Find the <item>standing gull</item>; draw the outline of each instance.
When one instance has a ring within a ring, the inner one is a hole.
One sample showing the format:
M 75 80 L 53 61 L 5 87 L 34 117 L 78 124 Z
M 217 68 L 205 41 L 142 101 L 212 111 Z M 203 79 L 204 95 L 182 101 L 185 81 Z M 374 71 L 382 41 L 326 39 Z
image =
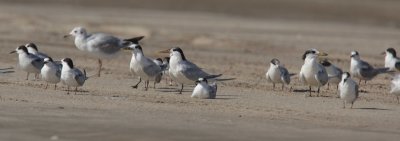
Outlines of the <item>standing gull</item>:
M 102 59 L 109 59 L 115 57 L 119 52 L 121 48 L 129 46 L 132 43 L 136 43 L 140 41 L 144 36 L 137 37 L 129 39 L 123 39 L 103 33 L 87 33 L 86 29 L 82 27 L 76 27 L 68 34 L 70 35 L 65 35 L 64 38 L 69 37 L 67 36 L 72 36 L 75 38 L 74 41 L 75 46 L 80 50 L 88 52 L 98 58 L 98 63 L 99 67 L 97 75 L 100 77 L 102 65 Z
M 193 91 L 192 95 L 191 96 L 192 98 L 207 99 L 215 99 L 217 90 L 217 87 L 216 82 L 213 82 L 213 84 L 209 85 L 207 79 L 203 78 L 199 78 L 199 80 L 195 82 L 197 83 L 197 84 Z
M 281 65 L 279 60 L 274 58 L 270 62 L 270 66 L 266 74 L 267 81 L 271 83 L 273 83 L 273 89 L 275 89 L 275 83 L 281 83 L 282 85 L 282 90 L 284 89 L 284 85 L 289 85 L 290 83 L 290 78 L 292 74 L 289 74 L 288 70 L 283 66 Z
M 140 78 L 139 84 L 142 79 L 145 81 L 145 90 L 147 90 L 149 85 L 149 81 L 155 81 L 156 77 L 162 73 L 161 67 L 155 63 L 152 59 L 147 58 L 144 54 L 141 46 L 136 44 L 133 44 L 126 48 L 132 50 L 132 57 L 130 68 L 131 66 L 131 70 L 133 70 L 134 74 L 138 75 Z M 134 62 L 132 62 L 133 59 Z
M 320 87 L 324 86 L 328 81 L 328 75 L 324 67 L 320 64 L 318 60 L 318 56 L 324 56 L 328 55 L 326 53 L 322 53 L 315 49 L 311 49 L 306 51 L 303 55 L 304 64 L 303 65 L 299 74 L 299 78 L 301 82 L 309 86 L 309 96 L 311 96 L 311 87 L 314 86 L 318 88 L 318 97 L 320 92 Z
M 356 51 L 352 51 L 351 54 L 350 73 L 353 77 L 358 78 L 359 78 L 359 86 L 361 82 L 361 80 L 365 80 L 365 82 L 372 79 L 379 74 L 388 72 L 389 68 L 376 68 L 378 69 L 373 68 L 370 64 L 360 59 L 360 56 L 358 52 Z
M 46 81 L 47 83 L 45 88 L 47 89 L 48 85 L 48 83 L 50 83 L 54 84 L 54 89 L 56 89 L 58 81 L 59 83 L 60 81 L 62 65 L 55 62 L 54 62 L 52 58 L 49 57 L 44 59 L 44 65 L 41 70 L 41 73 L 42 79 Z
M 328 79 L 329 77 L 328 84 L 328 88 L 329 90 L 329 85 L 331 84 L 335 84 L 337 87 L 338 90 L 338 84 L 340 83 L 343 71 L 339 68 L 330 62 L 326 59 L 324 59 L 321 63 L 325 68 L 328 74 Z
M 27 72 L 26 80 L 28 80 L 29 75 L 30 73 L 39 74 L 43 65 L 43 60 L 37 56 L 30 53 L 28 51 L 26 47 L 22 45 L 23 46 L 19 46 L 16 50 L 10 52 L 10 54 L 14 53 L 18 53 L 19 65 L 20 68 L 26 72 Z
M 174 48 L 162 51 L 159 52 L 164 53 L 170 53 L 169 72 L 170 75 L 174 81 L 180 84 L 181 84 L 181 88 L 178 94 L 182 94 L 183 89 L 183 85 L 186 84 L 193 85 L 199 78 L 203 78 L 210 79 L 219 77 L 223 74 L 213 75 L 211 75 L 203 71 L 203 70 L 193 63 L 187 60 L 181 48 L 177 47 Z
M 69 94 L 69 87 L 75 87 L 75 95 L 77 91 L 77 87 L 83 86 L 83 85 L 88 78 L 86 75 L 86 71 L 83 72 L 78 69 L 74 67 L 72 60 L 69 58 L 65 58 L 61 60 L 62 64 L 61 78 L 61 82 L 65 85 L 67 85 L 67 94 Z
M 350 73 L 346 72 L 342 74 L 342 79 L 340 83 L 339 84 L 339 89 L 340 97 L 343 101 L 343 108 L 345 108 L 346 103 L 351 103 L 351 108 L 352 108 L 355 101 L 359 95 L 358 86 L 356 82 L 350 78 Z

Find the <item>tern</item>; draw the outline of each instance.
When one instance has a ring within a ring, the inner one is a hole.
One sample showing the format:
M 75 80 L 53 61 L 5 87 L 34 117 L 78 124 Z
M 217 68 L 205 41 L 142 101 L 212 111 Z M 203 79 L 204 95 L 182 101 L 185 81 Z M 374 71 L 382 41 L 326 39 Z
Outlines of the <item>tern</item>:
M 192 98 L 209 99 L 215 99 L 217 90 L 217 86 L 216 82 L 213 82 L 213 84 L 209 85 L 207 79 L 203 78 L 199 78 L 199 80 L 195 82 L 197 83 L 197 84 L 193 91 L 192 95 L 191 96 Z
M 186 84 L 193 85 L 200 78 L 204 78 L 209 79 L 216 78 L 222 76 L 222 74 L 215 75 L 211 75 L 203 71 L 203 70 L 193 63 L 187 60 L 181 48 L 177 47 L 174 47 L 174 48 L 166 50 L 160 51 L 160 53 L 170 53 L 169 72 L 170 75 L 174 81 L 180 84 L 181 84 L 181 88 L 178 94 L 182 94 L 184 84 Z
M 171 86 L 174 84 L 172 83 L 173 81 L 169 73 L 169 63 L 170 57 L 164 57 L 163 62 L 163 66 L 162 64 L 163 68 L 163 75 L 166 81 L 166 84 L 170 83 L 169 84 L 169 86 Z
M 399 63 L 400 62 L 400 58 L 398 58 L 396 52 L 394 48 L 389 48 L 384 51 L 386 52 L 381 53 L 385 55 L 385 68 L 389 68 L 389 71 L 394 71 L 398 70 L 396 68 L 396 63 Z
M 359 86 L 361 82 L 361 80 L 365 80 L 365 82 L 372 79 L 379 74 L 388 72 L 389 68 L 378 68 L 376 69 L 373 67 L 368 63 L 362 60 L 361 59 L 359 53 L 356 51 L 352 51 L 351 54 L 350 72 L 351 76 L 359 79 Z
M 399 74 L 395 76 L 391 82 L 391 88 L 390 93 L 396 96 L 397 100 L 397 104 L 400 104 L 399 98 L 400 94 L 400 76 Z
M 350 73 L 346 72 L 342 74 L 342 79 L 340 83 L 339 84 L 339 89 L 340 97 L 343 101 L 343 108 L 345 108 L 346 103 L 351 103 L 351 108 L 352 108 L 355 101 L 358 97 L 359 96 L 359 92 L 358 87 L 359 87 L 355 81 L 350 78 Z
M 24 71 L 27 72 L 27 76 L 26 79 L 27 81 L 30 73 L 39 74 L 44 64 L 42 59 L 37 56 L 30 53 L 28 51 L 26 47 L 22 45 L 23 46 L 19 46 L 16 50 L 10 52 L 10 54 L 14 53 L 18 53 L 19 64 L 20 68 Z
M 100 77 L 102 65 L 102 59 L 110 59 L 114 57 L 119 53 L 120 49 L 128 46 L 132 43 L 136 43 L 140 41 L 140 40 L 144 38 L 144 36 L 137 37 L 129 39 L 123 39 L 110 35 L 103 33 L 88 33 L 85 28 L 81 27 L 76 27 L 68 34 L 70 35 L 65 35 L 64 38 L 71 36 L 75 37 L 74 42 L 75 45 L 79 50 L 87 52 L 93 55 L 97 58 L 98 58 L 98 63 L 99 67 L 97 75 Z
M 160 83 L 162 78 L 163 74 L 162 72 L 164 71 L 164 67 L 163 62 L 161 58 L 157 58 L 152 61 L 157 64 L 161 69 L 161 73 L 158 74 L 155 78 L 155 80 L 153 86 L 155 88 L 156 83 Z
M 281 65 L 279 60 L 274 58 L 270 62 L 270 66 L 266 74 L 267 81 L 273 84 L 273 89 L 275 89 L 275 84 L 277 83 L 281 83 L 282 85 L 282 90 L 284 89 L 284 85 L 289 85 L 291 80 L 290 79 L 291 75 L 293 75 L 294 74 L 289 74 L 288 70 L 283 66 Z
M 318 95 L 319 97 L 320 87 L 324 86 L 328 81 L 328 75 L 326 70 L 318 61 L 318 56 L 327 56 L 327 54 L 319 51 L 315 49 L 311 49 L 306 51 L 303 55 L 304 64 L 303 65 L 299 74 L 299 78 L 302 83 L 308 85 L 309 87 L 309 96 L 311 96 L 311 87 L 313 86 L 318 87 Z
M 331 84 L 335 84 L 337 87 L 338 90 L 338 84 L 340 83 L 343 71 L 338 67 L 333 64 L 326 59 L 324 59 L 321 63 L 325 68 L 328 74 L 328 79 L 329 77 L 328 84 L 328 88 L 329 90 L 329 85 Z
M 41 70 L 41 73 L 42 79 L 46 81 L 47 83 L 45 88 L 47 89 L 48 85 L 48 83 L 50 83 L 54 84 L 54 89 L 56 89 L 57 85 L 60 81 L 62 65 L 55 62 L 54 63 L 53 59 L 50 57 L 44 59 L 44 65 Z
M 142 79 L 145 81 L 145 90 L 147 90 L 148 89 L 149 81 L 155 81 L 156 77 L 160 75 L 162 72 L 161 67 L 158 65 L 151 59 L 145 56 L 144 54 L 141 46 L 137 44 L 133 44 L 125 48 L 132 51 L 132 57 L 130 65 L 130 69 L 134 72 L 134 74 L 138 75 L 140 78 L 139 82 L 136 86 L 140 83 Z
M 84 69 L 83 73 L 78 69 L 74 67 L 73 61 L 69 58 L 65 58 L 61 60 L 62 64 L 61 76 L 60 78 L 61 82 L 65 85 L 67 85 L 67 94 L 69 94 L 69 87 L 75 87 L 75 95 L 77 91 L 77 87 L 83 86 L 83 85 L 88 78 L 86 75 L 86 71 Z
M 44 59 L 50 57 L 46 54 L 38 51 L 38 50 L 37 46 L 33 43 L 29 43 L 24 46 L 28 49 L 28 52 L 37 56 L 42 59 Z

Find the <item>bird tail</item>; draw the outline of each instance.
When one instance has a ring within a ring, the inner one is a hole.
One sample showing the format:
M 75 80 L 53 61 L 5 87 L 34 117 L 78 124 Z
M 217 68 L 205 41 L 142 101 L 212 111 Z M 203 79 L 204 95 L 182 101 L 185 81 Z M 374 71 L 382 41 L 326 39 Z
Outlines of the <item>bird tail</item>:
M 291 77 L 298 74 L 294 73 L 290 73 L 289 76 Z
M 127 43 L 123 43 L 129 45 L 130 43 L 139 44 L 139 41 L 143 39 L 145 37 L 144 36 L 140 36 L 136 37 L 122 40 L 126 42 Z
M 378 74 L 385 73 L 389 73 L 394 71 L 389 71 L 389 68 L 377 68 L 376 71 Z

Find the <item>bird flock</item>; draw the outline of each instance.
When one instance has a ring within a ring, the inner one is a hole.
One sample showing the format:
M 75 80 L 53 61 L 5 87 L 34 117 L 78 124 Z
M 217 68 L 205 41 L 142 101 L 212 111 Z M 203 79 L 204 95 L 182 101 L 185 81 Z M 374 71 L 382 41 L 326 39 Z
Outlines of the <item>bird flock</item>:
M 216 98 L 217 88 L 217 81 L 234 80 L 232 79 L 219 79 L 223 74 L 211 74 L 206 72 L 201 68 L 187 59 L 182 49 L 178 47 L 174 47 L 166 50 L 158 51 L 169 55 L 168 57 L 152 59 L 146 56 L 140 43 L 144 36 L 135 37 L 127 39 L 120 38 L 104 33 L 88 33 L 84 27 L 75 27 L 69 34 L 64 36 L 64 38 L 73 37 L 75 46 L 80 50 L 89 54 L 98 60 L 98 69 L 96 75 L 100 78 L 102 67 L 102 60 L 107 59 L 111 59 L 118 55 L 123 50 L 127 50 L 132 52 L 132 56 L 129 67 L 130 72 L 139 80 L 132 88 L 136 88 L 144 81 L 144 90 L 148 90 L 151 81 L 154 89 L 164 77 L 167 84 L 171 85 L 175 82 L 179 87 L 178 92 L 182 95 L 184 85 L 195 85 L 191 98 L 212 99 Z M 347 104 L 351 104 L 351 109 L 359 94 L 359 86 L 362 80 L 366 83 L 382 73 L 388 73 L 393 77 L 390 92 L 396 96 L 399 104 L 400 88 L 400 75 L 395 75 L 400 68 L 400 59 L 396 56 L 396 52 L 393 48 L 389 48 L 381 54 L 385 54 L 385 64 L 383 68 L 375 68 L 365 61 L 361 59 L 359 52 L 353 51 L 350 53 L 351 59 L 349 72 L 344 72 L 326 59 L 319 61 L 320 56 L 326 56 L 329 54 L 314 49 L 310 49 L 305 51 L 302 57 L 304 62 L 298 74 L 290 73 L 279 60 L 275 58 L 270 61 L 270 66 L 265 75 L 267 82 L 272 83 L 273 89 L 275 89 L 275 84 L 281 84 L 281 89 L 284 90 L 285 86 L 289 87 L 289 91 L 293 91 L 290 85 L 292 75 L 298 75 L 299 80 L 304 86 L 308 86 L 309 93 L 304 96 L 308 97 L 312 97 L 312 87 L 317 88 L 317 97 L 320 93 L 320 88 L 326 85 L 331 85 L 336 86 L 338 95 L 343 101 L 343 109 Z M 49 84 L 54 84 L 54 90 L 60 82 L 67 86 L 67 95 L 70 91 L 70 87 L 75 87 L 75 93 L 77 92 L 77 88 L 83 86 L 86 80 L 94 76 L 87 76 L 85 69 L 81 70 L 75 67 L 71 58 L 64 58 L 59 61 L 56 61 L 46 54 L 39 51 L 35 43 L 30 43 L 20 46 L 10 53 L 18 53 L 18 64 L 19 68 L 27 73 L 26 80 L 28 80 L 30 74 L 34 74 L 35 81 L 40 78 L 46 82 L 46 90 Z M 359 79 L 357 83 L 354 79 Z

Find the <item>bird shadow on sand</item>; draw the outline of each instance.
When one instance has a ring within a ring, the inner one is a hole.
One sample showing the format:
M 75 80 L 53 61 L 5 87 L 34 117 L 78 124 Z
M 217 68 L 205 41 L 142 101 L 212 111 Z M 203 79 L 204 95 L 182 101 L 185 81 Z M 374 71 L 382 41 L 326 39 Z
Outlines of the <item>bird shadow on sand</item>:
M 390 109 L 376 108 L 372 108 L 369 107 L 365 108 L 352 108 L 354 109 L 367 110 L 390 110 Z

